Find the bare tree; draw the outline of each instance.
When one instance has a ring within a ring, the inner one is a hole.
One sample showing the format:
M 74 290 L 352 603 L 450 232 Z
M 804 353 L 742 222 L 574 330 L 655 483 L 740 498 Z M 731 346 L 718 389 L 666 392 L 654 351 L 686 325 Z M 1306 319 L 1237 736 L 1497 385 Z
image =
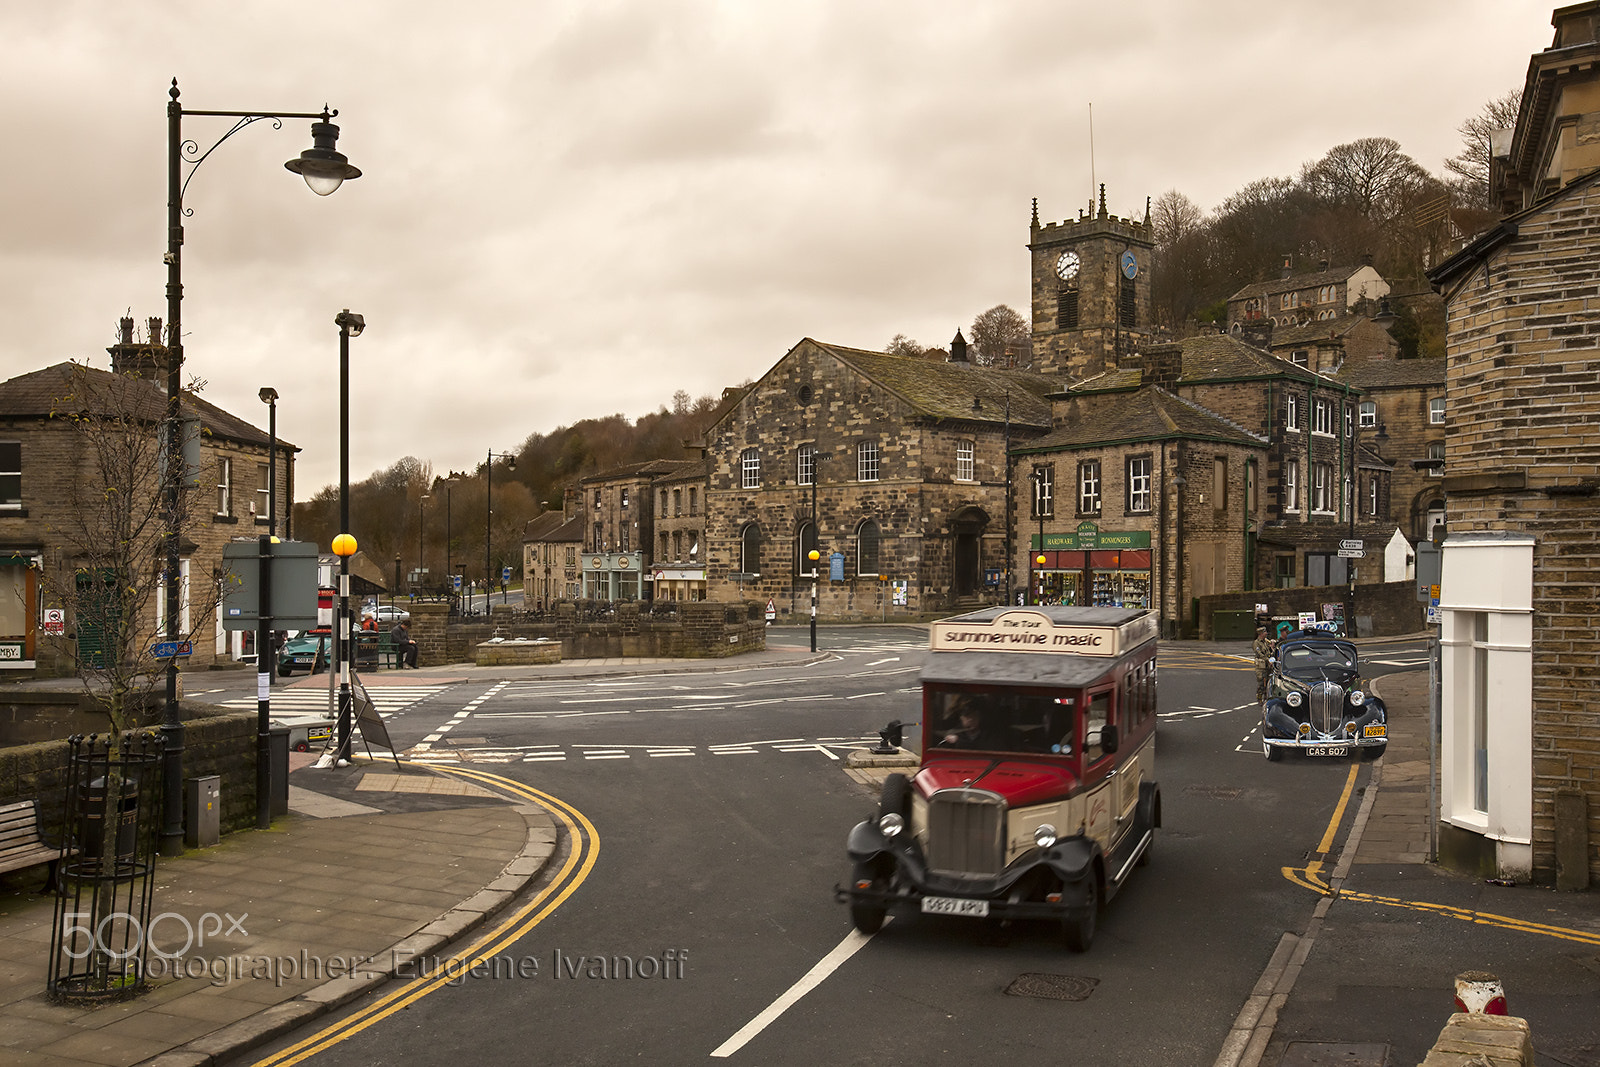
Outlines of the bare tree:
M 890 341 L 885 350 L 887 354 L 903 356 L 914 358 L 922 358 L 925 350 L 921 344 L 903 334 L 897 333 Z
M 1005 365 L 1008 350 L 1015 356 L 1026 356 L 1031 350 L 1031 328 L 1029 322 L 1007 305 L 997 305 L 977 315 L 971 326 L 972 344 L 977 351 L 977 358 L 973 361 L 980 365 Z
M 198 492 L 182 492 L 178 513 L 169 517 L 163 491 L 165 398 L 154 383 L 132 375 L 114 374 L 71 363 L 51 416 L 72 434 L 67 449 L 75 476 L 67 480 L 69 497 L 45 527 L 60 551 L 59 565 L 45 568 L 41 580 L 47 596 L 67 608 L 77 633 L 77 671 L 90 695 L 104 706 L 115 731 L 135 727 L 154 689 L 164 682 L 163 662 L 153 655 L 158 599 L 163 589 L 168 525 L 180 536 L 192 525 Z M 187 598 L 187 632 L 166 635 L 168 640 L 188 640 L 209 626 L 216 592 L 208 589 Z
M 1301 185 L 1318 198 L 1333 203 L 1352 206 L 1369 222 L 1392 219 L 1413 189 L 1429 180 L 1427 172 L 1402 151 L 1399 143 L 1387 137 L 1370 137 L 1336 146 L 1315 163 L 1302 169 Z
M 1177 328 L 1195 312 L 1208 266 L 1208 233 L 1204 213 L 1199 206 L 1178 190 L 1172 188 L 1157 198 L 1152 208 L 1151 217 L 1156 245 L 1152 295 L 1159 323 L 1169 328 Z
M 1463 121 L 1457 128 L 1463 140 L 1463 149 L 1459 154 L 1445 160 L 1445 168 L 1461 180 L 1473 207 L 1491 208 L 1489 184 L 1493 136 L 1496 131 L 1514 127 L 1520 108 L 1522 88 L 1514 88 L 1503 95 L 1485 103 L 1477 114 Z

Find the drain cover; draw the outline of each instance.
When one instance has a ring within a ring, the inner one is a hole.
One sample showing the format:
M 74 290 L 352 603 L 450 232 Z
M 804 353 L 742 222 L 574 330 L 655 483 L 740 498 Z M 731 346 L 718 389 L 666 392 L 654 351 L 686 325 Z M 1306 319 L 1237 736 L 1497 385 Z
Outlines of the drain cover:
M 1004 991 L 1007 995 L 1064 1001 L 1082 1001 L 1088 998 L 1099 979 L 1075 976 L 1040 973 L 1025 973 L 1018 976 Z

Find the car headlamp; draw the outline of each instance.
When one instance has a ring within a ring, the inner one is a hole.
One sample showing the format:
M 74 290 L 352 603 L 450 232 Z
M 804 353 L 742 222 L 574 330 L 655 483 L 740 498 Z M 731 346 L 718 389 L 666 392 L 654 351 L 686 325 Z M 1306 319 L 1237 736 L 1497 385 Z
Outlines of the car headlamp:
M 1052 824 L 1044 823 L 1036 827 L 1033 832 L 1033 838 L 1036 845 L 1042 849 L 1047 849 L 1053 846 L 1057 840 L 1057 830 Z
M 905 824 L 903 816 L 897 813 L 886 813 L 879 819 L 878 826 L 881 833 L 887 838 L 892 838 L 900 834 L 904 829 Z
M 1293 708 L 1298 708 L 1301 704 L 1303 700 L 1303 696 L 1298 690 L 1291 690 L 1285 694 L 1284 698 L 1286 703 Z
M 1355 706 L 1361 706 L 1365 703 L 1366 697 L 1363 691 L 1356 689 L 1350 692 L 1349 697 L 1351 704 Z

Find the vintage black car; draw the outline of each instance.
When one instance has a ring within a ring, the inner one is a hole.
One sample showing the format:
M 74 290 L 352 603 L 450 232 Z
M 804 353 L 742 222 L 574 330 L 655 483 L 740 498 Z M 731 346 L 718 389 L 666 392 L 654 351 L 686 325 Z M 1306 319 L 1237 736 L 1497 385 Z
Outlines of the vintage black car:
M 1383 754 L 1388 740 L 1386 710 L 1381 700 L 1372 695 L 1369 681 L 1363 677 L 1355 644 L 1334 636 L 1312 632 L 1298 632 L 1282 639 L 1269 663 L 1268 695 L 1263 704 L 1263 748 L 1266 759 L 1275 761 L 1296 750 L 1308 756 L 1341 757 L 1358 752 L 1363 759 L 1374 759 Z

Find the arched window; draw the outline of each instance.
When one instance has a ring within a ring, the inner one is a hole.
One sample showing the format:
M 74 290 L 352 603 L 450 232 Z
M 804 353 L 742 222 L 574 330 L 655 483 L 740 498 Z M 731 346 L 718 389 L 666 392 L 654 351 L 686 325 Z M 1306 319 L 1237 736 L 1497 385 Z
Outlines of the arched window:
M 812 562 L 809 555 L 817 546 L 816 527 L 808 521 L 801 523 L 797 532 L 796 543 L 795 574 L 810 577 L 815 577 L 820 560 L 816 563 Z
M 880 549 L 881 537 L 878 525 L 873 519 L 866 519 L 857 527 L 856 576 L 875 576 L 880 574 Z
M 740 556 L 740 571 L 746 574 L 759 575 L 761 571 L 760 561 L 761 551 L 761 535 L 759 525 L 750 522 L 742 528 L 740 536 L 741 549 Z

